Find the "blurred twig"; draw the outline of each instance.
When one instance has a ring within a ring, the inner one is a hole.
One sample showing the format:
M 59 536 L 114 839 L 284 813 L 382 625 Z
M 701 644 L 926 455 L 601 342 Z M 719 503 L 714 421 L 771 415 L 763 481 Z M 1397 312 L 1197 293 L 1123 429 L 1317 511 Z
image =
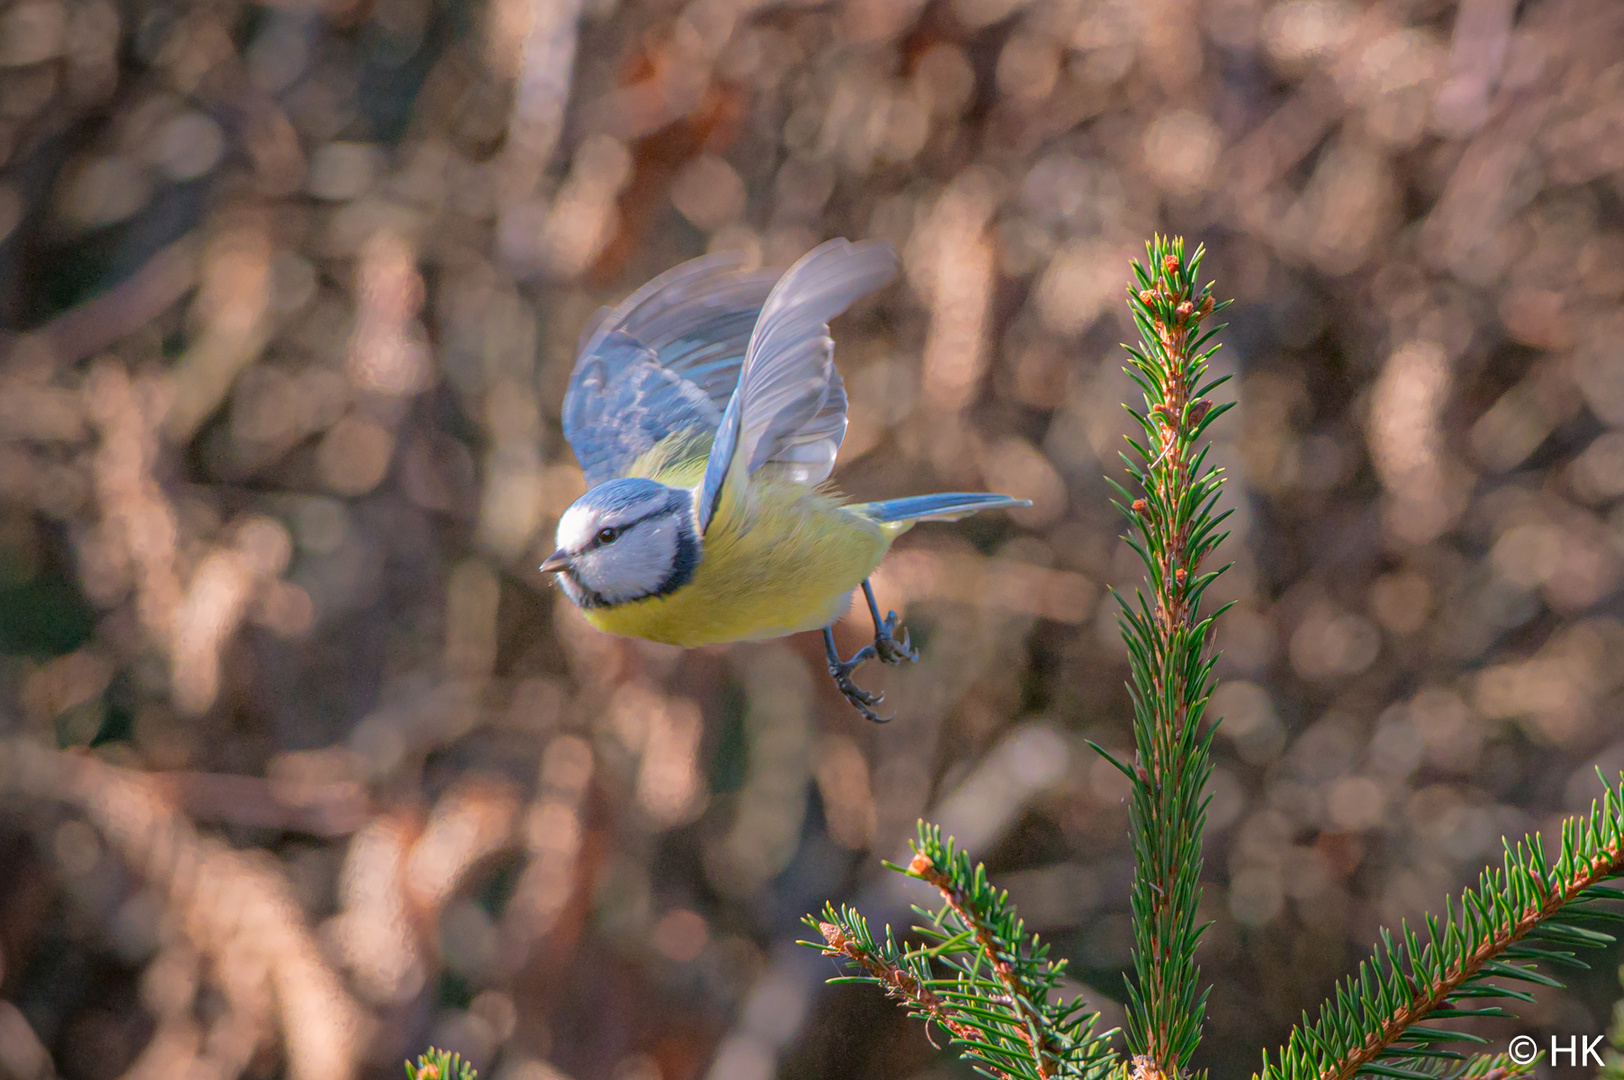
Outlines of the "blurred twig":
M 157 318 L 189 293 L 197 285 L 201 237 L 191 233 L 155 253 L 129 277 L 25 334 L 12 336 L 1 361 L 10 367 L 38 356 L 54 364 L 65 368 L 99 353 Z
M 289 1075 L 297 1080 L 346 1080 L 354 1074 L 367 1038 L 366 1018 L 326 963 L 281 875 L 262 860 L 230 849 L 218 841 L 198 836 L 190 822 L 166 801 L 148 777 L 83 756 L 43 751 L 23 739 L 0 742 L 0 796 L 62 802 L 82 813 L 126 863 L 158 893 L 178 932 L 208 963 L 229 1007 L 197 1036 L 183 1036 L 162 1027 L 147 1052 L 203 1060 L 229 1078 L 242 1073 L 262 1041 L 278 1037 L 285 1051 Z M 186 1030 L 193 1028 L 188 998 L 160 1019 Z M 171 1068 L 182 1067 L 179 1059 L 166 1059 Z

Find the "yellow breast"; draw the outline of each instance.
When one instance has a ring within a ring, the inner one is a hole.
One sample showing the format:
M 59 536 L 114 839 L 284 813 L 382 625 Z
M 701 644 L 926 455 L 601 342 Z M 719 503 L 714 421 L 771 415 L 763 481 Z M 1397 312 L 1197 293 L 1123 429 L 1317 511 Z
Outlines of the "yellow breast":
M 686 647 L 725 642 L 776 637 L 827 625 L 845 611 L 850 592 L 873 572 L 900 529 L 879 524 L 845 509 L 836 498 L 804 486 L 756 476 L 734 496 L 725 497 L 703 540 L 703 557 L 690 582 L 670 595 L 582 611 L 588 621 L 603 631 Z M 678 477 L 662 476 L 664 482 L 680 482 Z

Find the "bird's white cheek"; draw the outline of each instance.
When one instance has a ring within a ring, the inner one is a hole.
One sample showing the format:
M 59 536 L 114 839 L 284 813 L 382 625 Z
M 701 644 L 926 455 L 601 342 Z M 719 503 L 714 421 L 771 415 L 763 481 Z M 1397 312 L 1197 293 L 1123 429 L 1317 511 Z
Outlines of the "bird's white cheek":
M 580 561 L 579 572 L 585 585 L 611 603 L 626 602 L 655 594 L 669 578 L 675 558 L 676 544 L 674 529 L 661 525 L 634 528 L 614 544 L 594 551 Z

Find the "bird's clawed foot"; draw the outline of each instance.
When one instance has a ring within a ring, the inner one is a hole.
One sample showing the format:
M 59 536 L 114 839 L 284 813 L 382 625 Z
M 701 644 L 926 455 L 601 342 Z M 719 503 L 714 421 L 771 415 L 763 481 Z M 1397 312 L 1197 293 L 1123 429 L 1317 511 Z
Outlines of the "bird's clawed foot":
M 883 622 L 876 621 L 876 636 L 872 647 L 876 656 L 881 662 L 891 665 L 896 665 L 906 662 L 917 662 L 919 655 L 917 650 L 911 646 L 910 636 L 906 628 L 901 628 L 900 640 L 895 633 L 899 630 L 897 613 L 893 611 L 888 613 Z
M 918 660 L 918 651 L 911 646 L 911 639 L 906 629 L 902 629 L 898 637 L 899 617 L 893 610 L 882 621 L 870 584 L 865 580 L 861 585 L 876 629 L 874 641 L 860 649 L 848 660 L 840 660 L 831 629 L 825 627 L 824 634 L 829 670 L 843 696 L 868 720 L 878 723 L 886 722 L 891 718 L 878 715 L 873 708 L 883 700 L 883 694 L 866 692 L 852 681 L 853 671 L 867 660 L 876 659 L 890 666 Z
M 872 709 L 883 701 L 883 693 L 870 693 L 857 686 L 852 678 L 853 671 L 867 660 L 876 658 L 876 650 L 874 645 L 863 646 L 850 660 L 842 661 L 838 656 L 831 629 L 825 628 L 824 632 L 829 671 L 842 695 L 867 719 L 876 723 L 883 723 L 892 718 L 881 716 Z

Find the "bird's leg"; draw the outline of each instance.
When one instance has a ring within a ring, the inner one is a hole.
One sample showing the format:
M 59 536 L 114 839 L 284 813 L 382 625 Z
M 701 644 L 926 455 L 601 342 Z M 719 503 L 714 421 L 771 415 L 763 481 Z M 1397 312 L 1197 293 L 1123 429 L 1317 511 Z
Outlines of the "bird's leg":
M 883 663 L 894 665 L 904 662 L 918 662 L 918 652 L 911 647 L 911 640 L 907 630 L 903 627 L 900 641 L 894 636 L 898 628 L 898 615 L 893 611 L 888 613 L 884 620 L 880 618 L 876 601 L 869 581 L 865 579 L 861 584 L 875 628 L 874 652 Z
M 859 649 L 849 661 L 841 661 L 834 639 L 831 627 L 825 627 L 823 632 L 829 671 L 841 693 L 866 719 L 876 723 L 885 723 L 891 718 L 878 715 L 871 707 L 880 704 L 884 694 L 872 694 L 863 690 L 852 681 L 851 674 L 862 663 L 876 656 L 875 646 L 871 644 Z
M 893 610 L 882 620 L 870 583 L 864 579 L 862 586 L 875 628 L 875 641 L 858 650 L 850 660 L 841 660 L 833 638 L 832 627 L 823 629 L 829 669 L 843 695 L 871 722 L 885 722 L 889 719 L 878 715 L 871 707 L 881 702 L 884 694 L 872 694 L 859 688 L 851 678 L 852 672 L 865 661 L 876 658 L 887 665 L 918 661 L 918 652 L 912 648 L 907 630 L 902 630 L 901 639 L 897 639 L 898 617 Z

